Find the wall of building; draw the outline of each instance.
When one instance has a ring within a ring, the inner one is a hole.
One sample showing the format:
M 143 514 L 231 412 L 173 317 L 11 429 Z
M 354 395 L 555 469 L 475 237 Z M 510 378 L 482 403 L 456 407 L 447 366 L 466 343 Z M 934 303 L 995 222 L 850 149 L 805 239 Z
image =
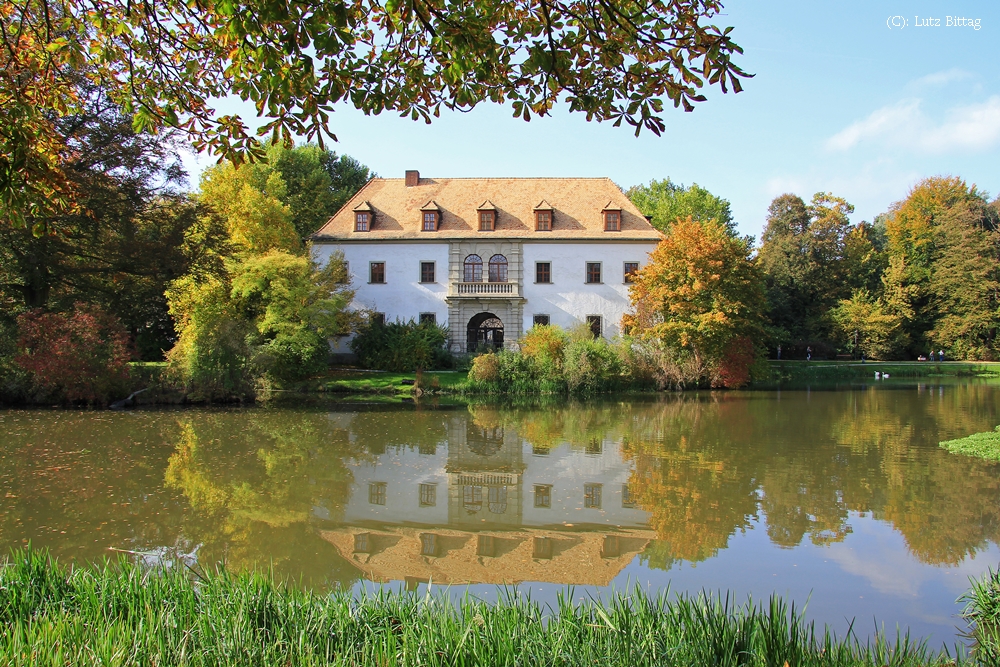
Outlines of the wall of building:
M 505 343 L 514 343 L 522 332 L 530 328 L 535 314 L 548 314 L 551 323 L 566 328 L 585 321 L 588 315 L 601 315 L 603 336 L 610 338 L 618 334 L 621 317 L 629 308 L 628 285 L 624 283 L 624 263 L 635 262 L 644 265 L 655 246 L 653 242 L 538 242 L 527 240 L 519 245 L 493 240 L 457 243 L 441 242 L 397 242 L 333 244 L 315 244 L 313 256 L 323 264 L 337 248 L 344 252 L 356 292 L 355 306 L 385 313 L 388 320 L 418 318 L 423 313 L 434 313 L 439 324 L 450 327 L 453 346 L 456 342 L 464 350 L 467 321 L 478 312 L 493 312 L 505 323 Z M 449 318 L 449 280 L 460 280 L 461 259 L 475 249 L 487 263 L 491 252 L 507 252 L 509 263 L 509 281 L 521 280 L 521 298 L 484 300 L 460 299 L 453 301 Z M 551 262 L 552 284 L 535 284 L 535 264 L 540 261 Z M 602 284 L 586 284 L 586 263 L 597 261 L 602 263 Z M 386 283 L 374 285 L 369 282 L 370 262 L 385 262 Z M 435 283 L 420 283 L 420 262 L 435 261 Z M 345 338 L 333 342 L 334 352 L 348 352 Z
M 624 281 L 624 262 L 637 262 L 642 266 L 648 262 L 648 254 L 656 247 L 655 243 L 624 242 L 614 243 L 566 243 L 525 241 L 523 245 L 524 281 L 522 293 L 526 299 L 523 309 L 523 331 L 531 328 L 534 314 L 547 314 L 551 324 L 567 328 L 584 321 L 588 315 L 600 315 L 602 319 L 602 335 L 609 338 L 618 334 L 622 315 L 630 309 L 628 286 Z M 535 284 L 535 262 L 551 262 L 551 284 Z M 602 284 L 586 284 L 586 263 L 602 262 Z
M 314 244 L 313 258 L 324 265 L 335 250 L 342 250 L 347 261 L 353 287 L 356 291 L 354 307 L 384 313 L 388 321 L 416 319 L 423 313 L 435 313 L 438 324 L 448 326 L 448 306 L 446 302 L 449 274 L 449 242 L 368 243 L 328 244 Z M 369 279 L 370 262 L 385 262 L 385 284 L 370 284 Z M 420 283 L 420 264 L 427 261 L 435 261 L 435 283 Z M 348 352 L 346 337 L 332 343 L 335 352 Z

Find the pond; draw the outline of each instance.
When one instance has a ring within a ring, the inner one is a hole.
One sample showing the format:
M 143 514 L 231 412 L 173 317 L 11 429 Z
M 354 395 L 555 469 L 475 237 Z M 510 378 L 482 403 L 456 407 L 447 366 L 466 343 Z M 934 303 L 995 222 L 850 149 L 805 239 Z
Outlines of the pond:
M 992 429 L 1000 420 L 1000 387 L 985 381 L 922 383 L 895 381 L 827 390 L 719 392 L 534 406 L 329 404 L 291 408 L 144 410 L 128 412 L 0 411 L 0 550 L 31 543 L 65 560 L 85 562 L 133 551 L 136 558 L 209 568 L 224 560 L 230 568 L 272 567 L 277 574 L 318 589 L 386 585 L 423 592 L 430 585 L 495 600 L 499 585 L 521 585 L 538 601 L 552 602 L 571 585 L 577 598 L 633 587 L 676 592 L 733 591 L 738 602 L 777 593 L 806 608 L 806 616 L 843 633 L 851 623 L 863 639 L 882 627 L 894 635 L 897 626 L 938 646 L 955 642 L 961 625 L 955 600 L 975 577 L 1000 561 L 1000 466 L 941 451 L 938 441 Z

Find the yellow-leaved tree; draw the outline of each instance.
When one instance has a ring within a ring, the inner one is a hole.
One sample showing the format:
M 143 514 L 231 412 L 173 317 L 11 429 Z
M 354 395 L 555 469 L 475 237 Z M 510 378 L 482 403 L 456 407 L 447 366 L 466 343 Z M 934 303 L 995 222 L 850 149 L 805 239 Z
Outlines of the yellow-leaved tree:
M 208 170 L 202 180 L 200 198 L 206 212 L 200 224 L 188 239 L 191 252 L 200 254 L 191 272 L 172 283 L 166 295 L 178 332 L 178 342 L 168 354 L 171 375 L 191 395 L 205 400 L 252 399 L 263 386 L 300 379 L 326 368 L 329 352 L 328 338 L 351 329 L 351 316 L 347 309 L 353 298 L 343 257 L 335 254 L 324 267 L 312 262 L 294 227 L 289 206 L 281 202 L 286 186 L 280 174 L 272 171 L 265 179 L 255 179 L 251 166 L 224 163 Z
M 650 255 L 650 261 L 635 275 L 630 294 L 634 312 L 625 316 L 622 328 L 656 347 L 661 383 L 707 382 L 713 386 L 737 387 L 746 384 L 766 331 L 766 304 L 762 279 L 751 255 L 751 239 L 735 237 L 717 220 L 697 221 L 689 219 L 676 221 L 668 230 L 666 237 Z

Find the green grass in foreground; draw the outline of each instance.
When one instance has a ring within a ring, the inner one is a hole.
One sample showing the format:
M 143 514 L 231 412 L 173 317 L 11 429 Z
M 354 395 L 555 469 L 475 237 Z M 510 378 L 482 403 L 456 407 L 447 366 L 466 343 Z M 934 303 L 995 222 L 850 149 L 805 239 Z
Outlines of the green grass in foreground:
M 941 447 L 953 453 L 962 454 L 1000 462 L 1000 425 L 993 431 L 973 434 L 963 438 L 940 442 Z
M 347 592 L 323 596 L 280 585 L 267 576 L 219 573 L 200 577 L 194 583 L 179 570 L 150 572 L 128 562 L 70 570 L 50 562 L 44 553 L 17 550 L 0 572 L 0 665 L 357 665 L 663 665 L 719 667 L 736 666 L 906 666 L 954 664 L 947 655 L 934 653 L 905 636 L 862 644 L 851 636 L 837 640 L 828 632 L 818 633 L 778 597 L 765 604 L 734 605 L 728 598 L 647 596 L 639 590 L 601 603 L 590 601 L 574 605 L 564 597 L 556 609 L 546 610 L 512 591 L 497 605 L 466 599 L 456 607 L 443 597 L 385 592 L 355 600 Z
M 966 604 L 962 616 L 969 624 L 969 631 L 966 636 L 972 640 L 973 654 L 981 665 L 1000 665 L 1000 571 L 989 570 L 980 580 L 972 582 L 972 587 L 959 599 Z

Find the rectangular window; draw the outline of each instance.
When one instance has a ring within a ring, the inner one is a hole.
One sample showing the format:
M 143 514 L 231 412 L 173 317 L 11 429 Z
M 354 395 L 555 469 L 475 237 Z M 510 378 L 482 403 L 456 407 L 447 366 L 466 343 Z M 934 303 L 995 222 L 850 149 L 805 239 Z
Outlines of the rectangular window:
M 436 539 L 438 535 L 431 533 L 420 533 L 421 547 L 421 555 L 428 556 L 437 556 L 438 552 L 438 547 Z
M 629 484 L 622 484 L 622 508 L 636 508 L 636 503 L 635 499 L 632 494 Z
M 367 553 L 370 551 L 369 533 L 359 533 L 354 535 L 354 552 Z
M 435 262 L 431 261 L 432 262 L 420 262 L 420 283 L 435 283 Z
M 495 227 L 495 211 L 479 211 L 479 231 L 493 231 Z
M 438 214 L 437 212 L 429 211 L 425 211 L 423 214 L 423 222 L 422 231 L 437 231 Z
M 350 273 L 350 264 L 346 260 L 343 264 L 344 268 L 344 272 L 339 276 L 337 280 L 338 284 L 348 284 L 351 282 Z
M 369 231 L 370 225 L 370 214 L 367 212 L 356 212 L 356 218 L 355 231 L 360 232 L 365 232 Z
M 599 315 L 587 315 L 587 323 L 595 339 L 601 337 L 602 333 L 602 317 Z
M 595 483 L 589 483 L 584 485 L 584 508 L 591 508 L 600 509 L 601 507 L 602 485 Z
M 436 484 L 419 484 L 419 504 L 421 507 L 436 506 Z
M 381 505 L 386 505 L 386 497 L 387 483 L 383 482 L 374 482 L 369 484 L 368 495 L 370 504 Z
M 547 284 L 551 283 L 551 262 L 536 262 L 536 283 L 543 284 Z
M 624 270 L 623 274 L 624 278 L 624 283 L 633 283 L 634 279 L 634 275 L 638 272 L 639 266 L 639 262 L 624 262 Z
M 585 453 L 589 455 L 601 455 L 603 452 L 603 444 L 601 440 L 597 438 L 592 438 L 585 447 Z
M 369 318 L 370 324 L 377 326 L 383 326 L 385 323 L 385 314 L 380 312 L 370 312 Z
M 532 455 L 537 456 L 548 456 L 550 453 L 550 448 L 548 447 L 537 445 L 532 445 Z
M 383 284 L 386 282 L 385 269 L 385 262 L 370 262 L 370 278 L 369 282 L 373 284 Z
M 551 485 L 536 485 L 534 487 L 534 507 L 539 508 L 551 508 Z
M 620 211 L 614 210 L 604 211 L 605 231 L 620 231 L 621 216 Z
M 538 326 L 548 326 L 550 323 L 550 316 L 546 314 L 535 314 L 533 317 L 533 325 Z
M 535 212 L 536 216 L 536 231 L 552 231 L 552 211 L 546 210 L 540 210 Z
M 431 324 L 436 324 L 436 313 L 421 313 L 419 316 L 419 322 L 422 324 L 428 323 Z
M 601 262 L 586 262 L 586 283 L 591 284 L 597 284 L 601 283 Z

